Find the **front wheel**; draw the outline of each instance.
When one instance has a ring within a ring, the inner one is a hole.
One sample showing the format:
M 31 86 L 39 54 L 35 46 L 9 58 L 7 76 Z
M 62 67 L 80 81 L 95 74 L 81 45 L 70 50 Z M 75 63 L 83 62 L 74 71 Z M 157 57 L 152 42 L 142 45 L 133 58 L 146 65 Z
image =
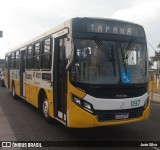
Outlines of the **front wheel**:
M 46 121 L 50 123 L 52 120 L 52 119 L 49 115 L 49 108 L 48 99 L 45 97 L 43 97 L 42 106 L 42 112 L 44 117 Z

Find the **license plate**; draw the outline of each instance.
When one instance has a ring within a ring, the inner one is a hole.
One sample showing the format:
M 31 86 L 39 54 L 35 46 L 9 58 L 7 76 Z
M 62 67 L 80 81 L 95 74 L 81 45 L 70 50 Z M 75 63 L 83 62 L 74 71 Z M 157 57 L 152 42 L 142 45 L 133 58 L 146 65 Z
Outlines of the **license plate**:
M 115 115 L 115 119 L 119 120 L 123 119 L 127 119 L 129 116 L 129 114 L 127 113 L 120 113 Z

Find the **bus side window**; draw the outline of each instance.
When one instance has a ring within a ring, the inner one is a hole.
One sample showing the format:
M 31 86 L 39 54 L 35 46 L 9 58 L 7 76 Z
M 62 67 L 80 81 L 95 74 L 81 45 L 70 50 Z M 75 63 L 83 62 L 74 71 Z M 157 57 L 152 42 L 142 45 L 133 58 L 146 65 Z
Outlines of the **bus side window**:
M 19 69 L 19 61 L 20 51 L 17 51 L 16 54 L 16 69 Z
M 33 49 L 32 51 L 32 46 L 31 44 L 28 48 L 27 52 L 26 63 L 26 69 L 31 69 L 32 67 L 32 55 L 33 51 L 32 53 Z
M 43 46 L 41 56 L 41 68 L 44 69 L 50 69 L 51 67 L 51 61 L 52 63 L 51 57 L 52 59 L 51 54 L 51 49 L 52 45 L 51 42 L 51 38 L 47 38 L 49 39 L 45 39 L 43 42 Z
M 40 67 L 40 49 L 41 43 L 39 42 L 34 45 L 33 58 L 33 68 L 35 69 L 39 69 Z
M 15 68 L 16 62 L 15 52 L 14 51 L 11 55 L 11 68 Z
M 10 67 L 8 65 L 8 54 L 5 58 L 5 68 L 6 68 Z

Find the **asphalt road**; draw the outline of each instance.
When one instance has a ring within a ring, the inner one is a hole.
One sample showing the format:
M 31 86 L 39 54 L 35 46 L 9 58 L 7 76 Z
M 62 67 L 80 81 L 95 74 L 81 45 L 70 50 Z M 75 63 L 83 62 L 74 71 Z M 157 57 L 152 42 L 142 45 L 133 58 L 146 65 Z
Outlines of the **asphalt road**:
M 13 99 L 10 91 L 6 88 L 0 87 L 0 107 L 3 114 L 12 131 L 14 136 L 13 140 L 22 141 L 90 141 L 94 142 L 99 141 L 160 141 L 160 104 L 151 103 L 151 116 L 149 120 L 142 122 L 132 124 L 113 126 L 103 127 L 99 128 L 79 129 L 70 129 L 65 127 L 56 121 L 54 121 L 50 124 L 45 122 L 39 111 L 29 104 L 24 101 L 20 99 L 16 100 Z M 144 149 L 155 149 L 160 150 L 160 148 L 153 148 L 149 147 L 149 148 L 142 148 Z M 65 149 L 61 147 L 57 147 L 53 149 Z M 83 149 L 81 148 L 75 147 L 71 149 Z M 88 149 L 98 149 L 96 148 L 85 148 Z M 69 150 L 71 148 L 64 148 Z M 100 149 L 106 149 L 105 147 Z M 116 147 L 111 149 L 117 149 Z M 131 149 L 130 147 L 125 149 Z M 132 149 L 138 149 L 137 147 Z M 123 147 L 119 149 L 124 149 Z M 1 139 L 1 134 L 0 137 Z

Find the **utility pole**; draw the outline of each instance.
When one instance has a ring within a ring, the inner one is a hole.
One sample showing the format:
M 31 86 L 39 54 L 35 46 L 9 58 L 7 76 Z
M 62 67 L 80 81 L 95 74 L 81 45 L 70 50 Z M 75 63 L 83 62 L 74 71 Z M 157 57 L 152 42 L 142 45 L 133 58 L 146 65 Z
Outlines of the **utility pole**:
M 0 31 L 0 37 L 4 36 L 3 35 L 3 31 Z
M 157 62 L 157 75 L 159 79 L 160 70 L 159 72 L 160 68 L 160 64 L 159 66 L 160 58 L 160 50 L 159 52 L 155 51 L 155 58 Z

